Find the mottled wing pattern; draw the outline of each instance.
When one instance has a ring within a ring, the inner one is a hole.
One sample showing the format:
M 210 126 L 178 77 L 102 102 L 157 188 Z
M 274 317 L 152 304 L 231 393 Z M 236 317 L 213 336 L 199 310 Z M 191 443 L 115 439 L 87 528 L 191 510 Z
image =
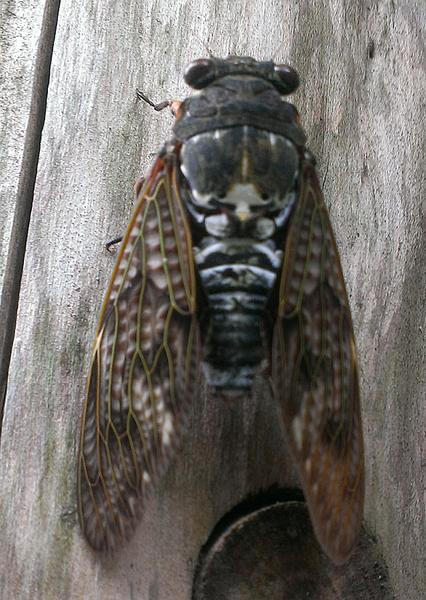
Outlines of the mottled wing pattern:
M 328 555 L 338 564 L 344 562 L 353 549 L 358 537 L 362 516 L 364 484 L 363 449 L 356 352 L 349 306 L 335 241 L 313 164 L 310 160 L 303 160 L 300 195 L 287 240 L 279 298 L 278 316 L 273 335 L 272 368 L 273 383 L 287 439 L 296 464 L 317 536 Z
M 138 188 L 138 205 L 124 239 L 103 308 L 91 363 L 83 418 L 78 471 L 78 497 L 80 524 L 90 545 L 96 550 L 111 549 L 121 537 L 125 536 L 142 510 L 143 501 L 158 481 L 171 456 L 193 396 L 199 357 L 199 336 L 195 313 L 195 290 L 191 238 L 177 190 L 174 168 L 159 156 L 146 180 Z

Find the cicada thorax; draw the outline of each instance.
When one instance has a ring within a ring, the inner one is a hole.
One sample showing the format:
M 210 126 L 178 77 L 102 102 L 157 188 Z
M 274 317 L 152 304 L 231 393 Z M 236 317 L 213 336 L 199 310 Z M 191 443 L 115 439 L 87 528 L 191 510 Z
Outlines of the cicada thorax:
M 273 83 L 252 74 L 244 73 L 229 75 L 212 84 L 199 96 L 183 101 L 175 128 L 175 136 L 183 138 L 179 155 L 180 171 L 180 193 L 187 209 L 193 235 L 194 259 L 207 304 L 198 303 L 204 341 L 203 366 L 207 381 L 215 393 L 250 391 L 259 365 L 266 356 L 265 341 L 270 338 L 266 311 L 267 303 L 282 268 L 285 233 L 295 203 L 300 169 L 300 147 L 305 139 L 294 107 L 283 100 Z

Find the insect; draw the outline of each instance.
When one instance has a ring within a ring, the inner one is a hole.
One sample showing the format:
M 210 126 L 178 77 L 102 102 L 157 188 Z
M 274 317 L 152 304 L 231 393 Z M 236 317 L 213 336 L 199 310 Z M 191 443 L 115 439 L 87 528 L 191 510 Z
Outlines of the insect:
M 364 489 L 363 449 L 356 353 L 351 316 L 336 245 L 315 170 L 315 160 L 307 148 L 297 109 L 282 98 L 296 89 L 300 78 L 291 67 L 232 55 L 226 59 L 210 58 L 193 61 L 185 70 L 185 82 L 200 93 L 175 105 L 174 138 L 163 146 L 148 175 L 137 185 L 137 207 L 125 235 L 103 306 L 89 371 L 78 462 L 78 500 L 80 524 L 88 543 L 96 550 L 110 550 L 127 534 L 142 513 L 144 501 L 155 488 L 177 447 L 202 376 L 214 395 L 237 398 L 250 392 L 261 363 L 267 361 L 268 373 L 284 434 L 299 476 L 317 538 L 333 562 L 343 563 L 353 550 L 361 525 Z

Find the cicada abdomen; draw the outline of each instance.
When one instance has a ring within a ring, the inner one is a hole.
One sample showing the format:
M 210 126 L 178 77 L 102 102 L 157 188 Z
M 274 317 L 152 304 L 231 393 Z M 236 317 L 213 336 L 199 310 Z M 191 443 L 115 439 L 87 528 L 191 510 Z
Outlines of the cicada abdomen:
M 356 542 L 362 518 L 364 482 L 362 436 L 356 355 L 351 317 L 336 245 L 314 168 L 296 108 L 282 98 L 297 89 L 299 75 L 289 67 L 242 57 L 201 59 L 190 64 L 185 73 L 186 82 L 201 93 L 175 108 L 174 138 L 162 150 L 139 193 L 139 203 L 124 240 L 103 308 L 88 381 L 79 460 L 79 516 L 85 536 L 95 549 L 111 548 L 141 513 L 144 499 L 157 483 L 173 453 L 196 390 L 198 375 L 201 371 L 214 395 L 249 395 L 261 364 L 267 361 L 280 421 L 299 475 L 317 537 L 330 558 L 339 564 L 349 556 Z

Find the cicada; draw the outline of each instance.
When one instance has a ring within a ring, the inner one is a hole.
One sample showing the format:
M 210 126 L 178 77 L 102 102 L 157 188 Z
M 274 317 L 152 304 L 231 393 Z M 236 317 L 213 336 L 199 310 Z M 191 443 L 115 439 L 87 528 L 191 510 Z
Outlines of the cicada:
M 96 550 L 112 549 L 130 530 L 142 513 L 144 502 L 157 485 L 177 447 L 202 378 L 207 382 L 212 401 L 219 395 L 236 399 L 251 393 L 254 380 L 260 372 L 273 391 L 284 436 L 296 466 L 316 535 L 326 553 L 336 563 L 344 563 L 356 544 L 362 517 L 364 486 L 363 448 L 356 352 L 350 310 L 336 244 L 315 169 L 315 159 L 305 145 L 305 137 L 296 108 L 282 98 L 298 88 L 298 73 L 288 66 L 241 57 L 197 59 L 185 70 L 185 82 L 200 93 L 174 105 L 175 120 L 172 139 L 163 146 L 148 175 L 137 185 L 137 206 L 123 241 L 102 310 L 91 362 L 84 408 L 78 466 L 78 507 L 81 526 L 88 543 Z

